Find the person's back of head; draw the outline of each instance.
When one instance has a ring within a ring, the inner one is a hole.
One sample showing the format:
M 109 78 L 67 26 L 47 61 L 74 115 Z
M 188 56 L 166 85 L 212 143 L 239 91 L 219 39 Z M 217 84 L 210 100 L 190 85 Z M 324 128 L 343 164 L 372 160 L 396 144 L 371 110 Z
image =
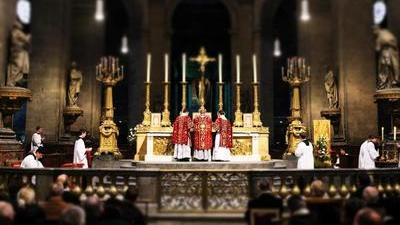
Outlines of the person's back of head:
M 311 196 L 316 197 L 323 197 L 325 193 L 324 186 L 323 182 L 320 180 L 315 180 L 311 183 L 310 187 L 311 191 Z
M 19 207 L 24 207 L 28 205 L 31 205 L 35 203 L 35 192 L 32 188 L 28 187 L 22 187 L 17 194 L 17 202 Z
M 0 224 L 4 225 L 11 224 L 13 223 L 15 215 L 15 212 L 11 204 L 7 202 L 3 201 L 0 201 Z
M 373 186 L 367 186 L 363 191 L 362 198 L 363 196 L 363 200 L 367 203 L 365 204 L 374 204 L 378 202 L 379 200 L 379 192 L 377 188 Z
M 64 210 L 64 211 L 60 219 L 60 224 L 63 225 L 85 225 L 86 221 L 86 215 L 84 210 L 79 206 L 71 206 Z
M 356 215 L 354 219 L 353 225 L 381 225 L 383 221 L 382 222 L 382 218 L 380 214 L 374 210 L 370 208 L 364 208 L 360 210 L 359 210 Z
M 50 195 L 52 197 L 58 196 L 62 196 L 62 195 L 64 191 L 64 187 L 62 183 L 57 182 L 53 184 L 51 188 Z
M 290 196 L 287 202 L 288 208 L 291 214 L 292 214 L 301 209 L 305 209 L 307 208 L 306 203 L 304 199 L 301 195 L 294 195 Z

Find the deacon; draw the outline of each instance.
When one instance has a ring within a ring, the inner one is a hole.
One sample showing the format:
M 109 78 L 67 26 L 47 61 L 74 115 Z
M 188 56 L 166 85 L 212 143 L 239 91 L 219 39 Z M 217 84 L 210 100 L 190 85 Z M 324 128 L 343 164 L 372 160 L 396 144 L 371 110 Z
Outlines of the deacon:
M 43 147 L 40 147 L 38 148 L 32 152 L 29 153 L 23 160 L 20 166 L 22 168 L 44 168 L 43 164 L 39 161 L 42 158 L 45 151 Z
M 301 133 L 300 136 L 302 139 L 302 141 L 298 143 L 297 147 L 295 150 L 295 156 L 298 157 L 297 168 L 298 169 L 314 169 L 314 162 L 313 147 L 311 142 L 307 139 L 307 135 L 305 133 Z
M 186 109 L 183 109 L 179 116 L 176 119 L 173 124 L 173 132 L 172 141 L 174 145 L 174 158 L 178 161 L 189 161 L 191 158 L 191 151 L 190 134 L 190 130 L 192 126 L 192 121 Z
M 211 161 L 212 138 L 212 121 L 210 117 L 206 115 L 206 111 L 204 107 L 201 107 L 199 111 L 200 115 L 195 118 L 194 118 L 193 122 L 194 138 L 194 159 L 198 161 Z
M 230 159 L 230 150 L 232 147 L 232 127 L 230 121 L 225 117 L 225 113 L 222 110 L 217 113 L 218 117 L 214 123 L 214 127 L 217 133 L 215 137 L 213 156 L 213 160 L 216 161 L 229 161 Z
M 88 162 L 87 151 L 91 151 L 93 149 L 89 148 L 86 148 L 85 145 L 84 140 L 83 140 L 86 136 L 87 132 L 85 129 L 81 129 L 80 132 L 80 134 L 78 138 L 75 142 L 74 149 L 73 163 L 82 164 L 83 164 L 82 168 L 88 168 Z
M 379 143 L 378 142 L 378 138 L 376 136 L 370 135 L 366 141 L 364 141 L 360 148 L 358 168 L 363 169 L 374 169 L 375 167 L 375 160 L 378 158 L 379 154 L 378 152 L 375 148 L 375 144 Z

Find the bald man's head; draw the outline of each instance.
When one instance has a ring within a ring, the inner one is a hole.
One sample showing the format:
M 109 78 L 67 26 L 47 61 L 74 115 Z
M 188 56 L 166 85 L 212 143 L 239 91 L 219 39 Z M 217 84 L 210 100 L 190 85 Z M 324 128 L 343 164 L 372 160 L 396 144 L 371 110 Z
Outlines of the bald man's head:
M 382 218 L 380 214 L 374 210 L 370 208 L 366 208 L 359 210 L 354 219 L 353 225 L 381 225 L 382 223 Z
M 0 201 L 0 221 L 13 221 L 14 219 L 15 213 L 13 208 L 11 204 L 7 202 L 3 201 Z
M 373 186 L 367 186 L 363 191 L 363 200 L 368 204 L 374 203 L 378 202 L 379 198 L 379 192 L 377 188 Z

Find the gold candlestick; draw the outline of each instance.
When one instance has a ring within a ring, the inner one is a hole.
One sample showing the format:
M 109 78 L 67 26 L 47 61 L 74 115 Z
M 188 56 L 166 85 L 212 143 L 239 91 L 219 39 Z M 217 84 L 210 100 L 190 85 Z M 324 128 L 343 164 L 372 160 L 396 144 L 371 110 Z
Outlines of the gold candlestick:
M 187 104 L 186 106 L 187 96 L 187 88 L 186 88 L 188 83 L 187 82 L 183 82 L 182 80 L 181 85 L 182 83 L 182 104 L 181 102 L 182 107 L 182 111 L 186 110 Z
M 151 124 L 151 119 L 150 102 L 150 92 L 151 82 L 146 81 L 145 83 L 146 87 L 146 91 L 145 110 L 143 113 L 143 118 L 142 125 L 145 126 L 150 126 Z
M 164 82 L 164 109 L 162 113 L 162 115 L 161 126 L 162 126 L 166 127 L 171 126 L 170 116 L 169 107 L 169 88 L 170 82 Z
M 241 107 L 240 92 L 240 88 L 241 84 L 242 83 L 239 82 L 235 83 L 236 91 L 236 108 L 235 115 L 234 126 L 237 127 L 242 127 L 243 125 L 243 113 L 241 111 Z
M 291 94 L 291 117 L 288 119 L 292 122 L 288 125 L 286 137 L 288 143 L 288 147 L 285 155 L 293 155 L 298 143 L 302 140 L 300 136 L 301 134 L 306 132 L 306 127 L 302 123 L 301 109 L 300 88 L 301 84 L 309 81 L 310 77 L 310 67 L 305 65 L 305 59 L 300 57 L 288 58 L 286 72 L 284 67 L 282 70 L 282 80 L 288 82 L 292 89 Z
M 260 119 L 261 113 L 259 111 L 259 102 L 258 93 L 259 83 L 257 82 L 253 82 L 252 85 L 253 85 L 254 97 L 254 103 L 253 120 L 253 126 L 257 127 L 261 127 L 262 126 L 261 117 Z
M 123 66 L 119 67 L 119 63 L 117 58 L 109 56 L 110 57 L 102 57 L 100 64 L 96 66 L 96 79 L 101 82 L 102 82 L 105 87 L 104 96 L 104 113 L 103 120 L 99 128 L 100 132 L 100 140 L 99 147 L 96 153 L 96 155 L 106 154 L 110 153 L 117 157 L 121 156 L 117 144 L 117 137 L 119 133 L 118 128 L 113 120 L 114 113 L 112 87 L 118 82 L 123 79 L 124 75 Z
M 223 88 L 224 82 L 219 82 L 217 83 L 218 85 L 219 92 L 218 105 L 218 109 L 219 111 L 223 111 Z

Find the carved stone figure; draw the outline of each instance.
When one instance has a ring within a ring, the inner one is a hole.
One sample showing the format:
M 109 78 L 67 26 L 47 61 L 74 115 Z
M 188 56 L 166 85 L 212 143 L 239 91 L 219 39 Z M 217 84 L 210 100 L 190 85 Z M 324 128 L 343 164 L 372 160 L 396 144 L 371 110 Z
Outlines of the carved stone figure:
M 337 109 L 338 107 L 338 89 L 336 79 L 332 70 L 328 67 L 327 70 L 327 72 L 325 76 L 325 80 L 324 85 L 328 101 L 329 110 L 330 109 Z
M 82 77 L 82 72 L 77 69 L 77 64 L 74 62 L 72 62 L 71 69 L 69 76 L 68 98 L 68 105 L 66 106 L 77 106 L 77 101 L 79 96 L 80 90 L 82 83 L 83 75 Z
M 396 37 L 389 30 L 380 28 L 378 27 L 374 27 L 374 33 L 376 36 L 376 49 L 379 53 L 378 74 L 377 90 L 396 87 L 400 84 L 400 70 L 399 63 L 398 42 Z
M 24 32 L 23 29 L 23 25 L 18 21 L 16 21 L 13 26 L 11 33 L 11 37 L 10 60 L 8 65 L 7 82 L 7 86 L 14 86 L 18 85 L 22 86 L 22 84 L 26 77 L 29 73 L 29 54 L 28 49 L 31 39 L 31 35 Z

